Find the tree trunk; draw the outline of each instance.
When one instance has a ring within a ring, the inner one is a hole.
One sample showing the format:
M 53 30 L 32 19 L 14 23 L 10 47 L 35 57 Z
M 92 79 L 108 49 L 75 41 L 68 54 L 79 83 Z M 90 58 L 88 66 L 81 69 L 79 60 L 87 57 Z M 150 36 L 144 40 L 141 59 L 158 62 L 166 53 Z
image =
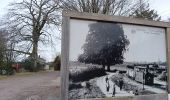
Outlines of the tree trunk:
M 38 53 L 37 54 L 38 48 L 38 41 L 35 40 L 33 43 L 32 57 L 33 59 L 33 71 L 36 71 L 37 67 L 37 63 Z
M 105 64 L 102 64 L 103 69 L 105 70 Z
M 110 65 L 107 65 L 107 71 L 110 71 Z

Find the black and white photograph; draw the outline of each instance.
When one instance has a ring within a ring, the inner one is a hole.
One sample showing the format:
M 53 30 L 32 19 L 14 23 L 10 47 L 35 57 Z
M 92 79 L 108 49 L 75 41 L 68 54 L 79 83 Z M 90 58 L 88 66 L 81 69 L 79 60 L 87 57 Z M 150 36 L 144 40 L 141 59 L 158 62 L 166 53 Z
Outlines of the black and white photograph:
M 147 26 L 117 23 L 100 21 L 83 20 L 75 19 L 70 19 L 69 48 L 69 100 L 83 99 L 96 98 L 116 97 L 146 95 L 156 94 L 163 93 L 167 93 L 167 65 L 166 48 L 165 29 L 163 28 L 153 27 Z

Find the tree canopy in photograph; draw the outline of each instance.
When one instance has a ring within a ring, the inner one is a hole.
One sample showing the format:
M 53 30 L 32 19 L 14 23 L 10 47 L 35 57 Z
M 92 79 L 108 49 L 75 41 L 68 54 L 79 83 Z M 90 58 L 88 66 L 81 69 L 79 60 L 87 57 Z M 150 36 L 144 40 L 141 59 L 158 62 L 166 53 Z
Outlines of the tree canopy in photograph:
M 130 43 L 127 38 L 124 34 L 123 28 L 119 25 L 115 23 L 110 23 L 100 22 L 96 22 L 98 23 L 90 24 L 89 27 L 89 32 L 86 38 L 86 41 L 82 48 L 83 48 L 83 54 L 79 55 L 78 60 L 78 61 L 86 63 L 90 63 L 103 65 L 104 70 L 106 65 L 107 65 L 107 70 L 110 71 L 110 66 L 112 65 L 119 64 L 123 63 L 123 59 L 124 59 L 123 55 L 125 51 L 126 51 L 129 44 Z

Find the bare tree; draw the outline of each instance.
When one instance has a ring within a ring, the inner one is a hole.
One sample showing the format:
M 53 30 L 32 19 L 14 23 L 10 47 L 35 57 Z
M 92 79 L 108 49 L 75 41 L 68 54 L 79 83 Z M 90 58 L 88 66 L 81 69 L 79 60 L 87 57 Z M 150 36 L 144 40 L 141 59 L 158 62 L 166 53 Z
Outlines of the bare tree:
M 0 31 L 0 67 L 4 64 L 5 54 L 6 45 L 6 41 L 5 36 L 3 31 Z
M 131 16 L 135 18 L 141 18 L 151 20 L 160 21 L 161 19 L 161 18 L 154 9 L 150 9 L 149 5 L 150 4 L 144 1 L 146 0 L 138 0 L 139 8 L 132 12 L 130 15 Z
M 9 36 L 8 32 L 4 30 L 0 30 L 0 67 L 10 67 L 13 61 L 14 63 L 15 59 L 13 58 L 16 58 L 16 53 L 11 50 L 11 49 L 15 47 L 15 43 L 9 40 L 8 37 Z
M 29 54 L 34 60 L 34 68 L 38 67 L 37 66 L 38 50 L 38 43 L 40 42 L 45 43 L 50 41 L 49 38 L 51 37 L 51 33 L 48 32 L 48 28 L 60 25 L 60 20 L 59 22 L 60 17 L 59 12 L 58 10 L 60 9 L 59 2 L 59 0 L 23 0 L 22 2 L 16 3 L 17 2 L 13 3 L 10 4 L 10 8 L 8 13 L 6 16 L 7 19 L 4 25 L 3 24 L 3 28 L 8 29 L 12 35 L 11 34 L 11 38 L 17 38 L 15 39 L 17 43 L 20 43 L 20 49 L 26 47 L 26 49 L 22 50 L 13 50 L 22 53 Z M 33 50 L 30 52 L 31 48 Z
M 62 5 L 64 9 L 76 11 L 81 12 L 97 13 L 111 15 L 115 15 L 128 16 L 130 13 L 131 12 L 135 11 L 139 6 L 139 3 L 138 2 L 134 2 L 134 0 L 63 0 L 62 3 Z

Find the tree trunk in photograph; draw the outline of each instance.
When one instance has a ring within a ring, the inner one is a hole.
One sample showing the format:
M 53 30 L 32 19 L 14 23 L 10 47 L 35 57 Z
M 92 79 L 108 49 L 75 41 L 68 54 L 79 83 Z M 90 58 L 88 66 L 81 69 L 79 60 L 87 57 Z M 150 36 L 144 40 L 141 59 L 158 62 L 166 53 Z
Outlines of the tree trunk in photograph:
M 38 53 L 37 54 L 38 48 L 38 41 L 34 40 L 33 45 L 32 55 L 33 61 L 33 71 L 36 71 L 37 67 L 37 63 Z
M 107 65 L 107 71 L 110 71 L 110 65 Z
M 105 64 L 102 64 L 102 67 L 104 71 L 105 69 Z

